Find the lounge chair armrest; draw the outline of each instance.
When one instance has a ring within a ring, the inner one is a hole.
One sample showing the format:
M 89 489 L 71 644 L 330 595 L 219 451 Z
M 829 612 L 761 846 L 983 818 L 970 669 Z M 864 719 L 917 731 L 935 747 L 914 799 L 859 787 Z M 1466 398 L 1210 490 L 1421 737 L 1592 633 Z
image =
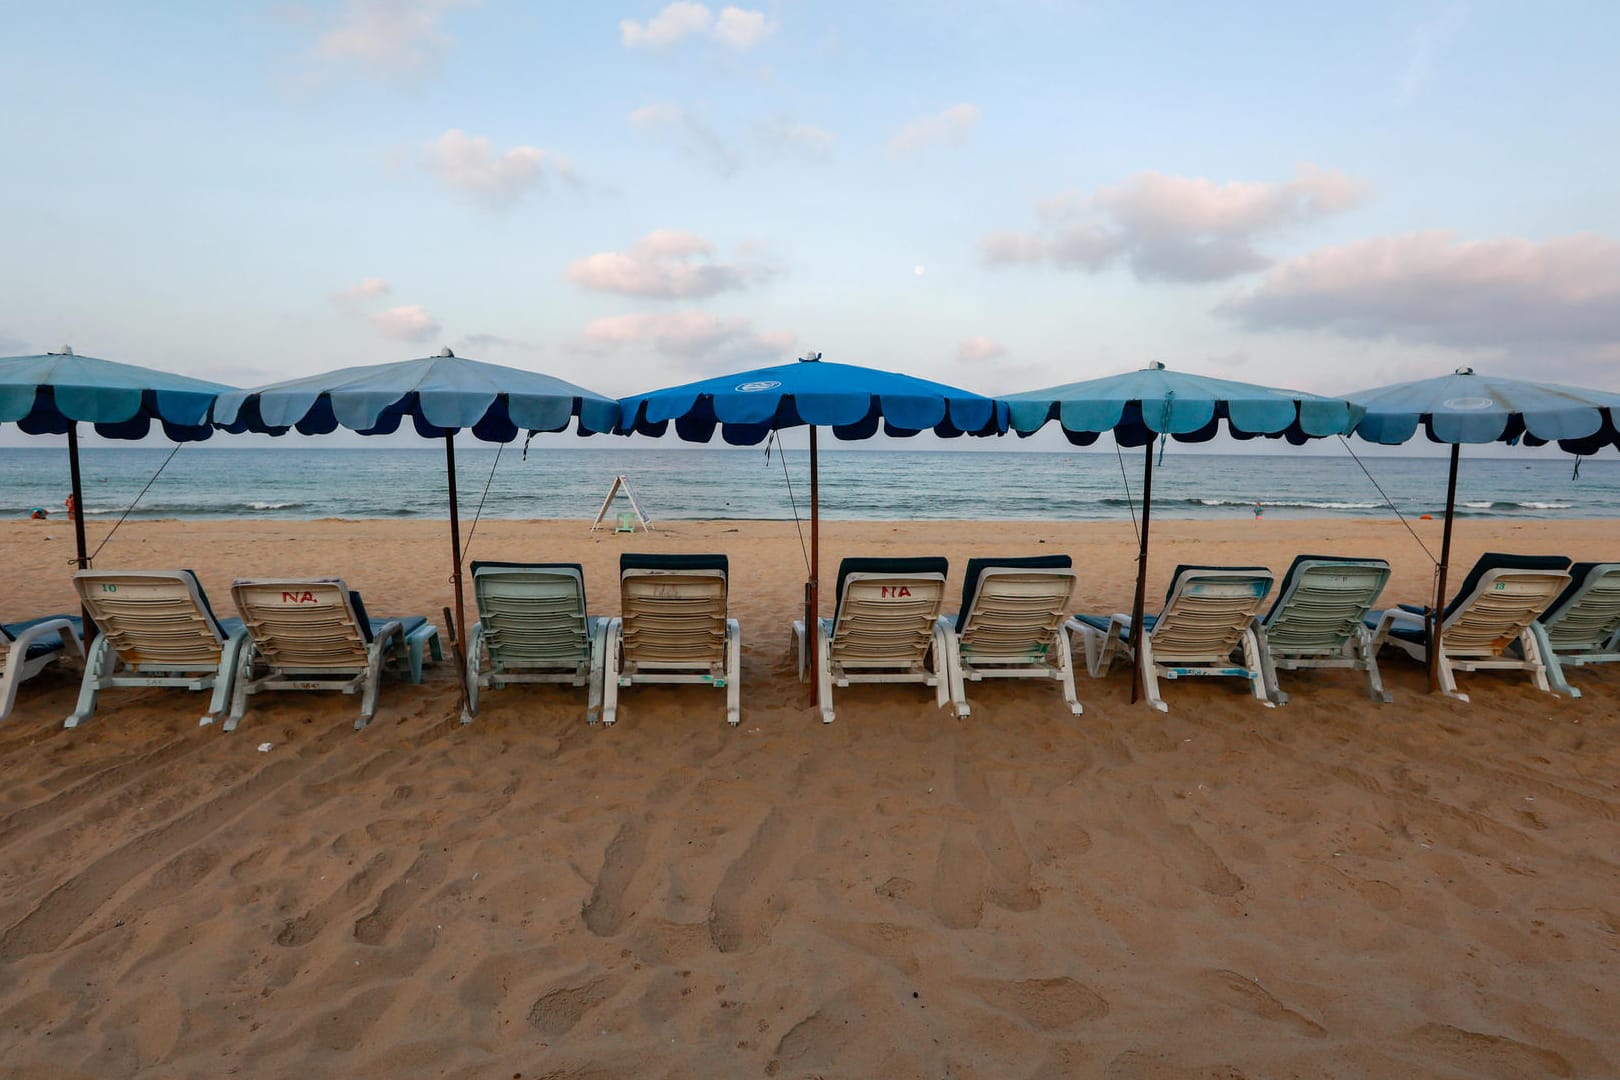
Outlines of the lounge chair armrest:
M 1398 609 L 1403 612 L 1425 618 L 1429 617 L 1432 613 L 1433 609 L 1429 606 L 1425 605 L 1415 605 L 1402 603 L 1398 605 Z

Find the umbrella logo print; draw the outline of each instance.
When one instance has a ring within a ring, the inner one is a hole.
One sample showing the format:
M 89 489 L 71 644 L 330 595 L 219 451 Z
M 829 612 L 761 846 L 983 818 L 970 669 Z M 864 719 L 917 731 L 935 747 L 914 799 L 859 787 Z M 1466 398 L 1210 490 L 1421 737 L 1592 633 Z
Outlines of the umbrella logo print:
M 766 391 L 780 387 L 780 381 L 753 381 L 741 383 L 734 388 L 738 392 L 749 393 Z
M 1489 397 L 1460 397 L 1445 400 L 1442 404 L 1448 409 L 1470 411 L 1490 408 L 1496 403 Z

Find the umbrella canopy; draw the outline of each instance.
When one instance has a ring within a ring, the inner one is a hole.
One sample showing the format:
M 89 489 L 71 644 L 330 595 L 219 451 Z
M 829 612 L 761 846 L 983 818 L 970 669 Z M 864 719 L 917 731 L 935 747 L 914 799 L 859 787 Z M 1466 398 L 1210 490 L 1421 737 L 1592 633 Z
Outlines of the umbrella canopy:
M 1439 632 L 1439 615 L 1445 604 L 1461 445 L 1502 441 L 1511 444 L 1521 441 L 1533 446 L 1556 442 L 1564 451 L 1587 455 L 1607 446 L 1620 447 L 1616 418 L 1620 413 L 1620 394 L 1480 375 L 1465 366 L 1448 375 L 1362 391 L 1348 397 L 1365 411 L 1355 430 L 1366 441 L 1389 445 L 1402 444 L 1415 436 L 1420 427 L 1430 441 L 1452 445 L 1441 555 L 1437 569 L 1435 598 L 1428 621 L 1431 690 L 1439 689 L 1437 639 Z
M 213 433 L 209 415 L 219 393 L 234 389 L 226 385 L 136 366 L 76 354 L 66 346 L 60 353 L 0 358 L 0 423 L 13 422 L 26 434 L 67 434 L 78 567 L 88 567 L 77 433 L 78 423 L 89 423 L 103 437 L 132 440 L 144 438 L 157 420 L 166 436 L 176 442 L 207 440 Z M 86 631 L 93 633 L 93 626 L 86 620 Z
M 1177 372 L 1156 363 L 1137 371 L 1007 396 L 1012 426 L 1023 437 L 1058 419 L 1068 440 L 1077 445 L 1089 445 L 1109 431 L 1121 446 L 1146 446 L 1138 569 L 1131 624 L 1134 652 L 1140 654 L 1149 542 L 1154 440 L 1161 435 L 1187 442 L 1207 441 L 1217 434 L 1224 419 L 1228 433 L 1240 440 L 1262 436 L 1285 439 L 1296 446 L 1312 438 L 1349 434 L 1361 412 L 1345 400 Z M 1131 700 L 1137 700 L 1142 678 L 1138 663 Z
M 306 435 L 327 434 L 341 426 L 365 435 L 394 434 L 408 417 L 421 437 L 445 439 L 456 612 L 451 636 L 459 654 L 464 635 L 464 602 L 453 437 L 464 428 L 484 442 L 511 442 L 523 431 L 565 431 L 573 420 L 580 435 L 614 430 L 619 414 L 615 400 L 548 375 L 457 357 L 447 348 L 435 356 L 387 364 L 349 368 L 221 395 L 214 409 L 214 423 L 233 434 L 248 431 L 279 435 L 294 430 Z
M 806 625 L 812 632 L 819 613 L 819 479 L 817 427 L 828 426 L 841 441 L 871 438 L 881 428 L 888 435 L 912 436 L 928 429 L 943 437 L 1000 435 L 1008 429 L 1007 405 L 994 399 L 916 377 L 855 365 L 822 362 L 818 352 L 794 362 L 718 377 L 622 398 L 619 432 L 662 436 L 673 421 L 676 435 L 684 441 L 708 442 L 718 426 L 724 441 L 733 445 L 756 445 L 775 430 L 808 425 L 811 466 L 811 566 L 806 588 Z M 808 650 L 813 701 L 816 695 L 815 650 Z

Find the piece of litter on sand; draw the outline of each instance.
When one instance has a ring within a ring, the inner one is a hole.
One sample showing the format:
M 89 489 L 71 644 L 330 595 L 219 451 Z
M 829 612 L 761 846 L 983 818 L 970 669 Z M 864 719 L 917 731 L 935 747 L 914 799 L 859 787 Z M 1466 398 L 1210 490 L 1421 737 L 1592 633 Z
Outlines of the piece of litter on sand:
M 257 748 L 259 752 L 270 752 L 273 748 L 273 744 L 269 742 L 266 742 L 259 744 Z

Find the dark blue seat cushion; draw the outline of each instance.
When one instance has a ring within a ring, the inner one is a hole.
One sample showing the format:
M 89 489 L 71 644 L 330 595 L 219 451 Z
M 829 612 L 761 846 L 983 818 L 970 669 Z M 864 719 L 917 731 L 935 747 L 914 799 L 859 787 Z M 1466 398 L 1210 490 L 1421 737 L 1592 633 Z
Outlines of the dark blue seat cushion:
M 82 621 L 79 616 L 51 615 L 13 624 L 0 624 L 0 633 L 8 641 L 14 641 L 24 632 L 42 623 L 58 619 L 65 619 L 71 623 L 76 634 L 82 635 Z M 41 640 L 31 643 L 26 654 L 26 659 L 34 659 L 60 650 L 63 646 L 62 640 L 59 634 L 51 634 Z
M 1111 620 L 1109 616 L 1099 615 L 1079 614 L 1073 617 L 1083 623 L 1100 631 L 1107 632 Z M 1144 632 L 1150 632 L 1156 623 L 1158 616 L 1145 614 L 1142 623 Z M 1130 640 L 1130 633 L 1128 628 L 1121 628 L 1120 633 L 1121 640 Z
M 1379 558 L 1314 555 L 1298 555 L 1286 571 L 1273 604 L 1265 616 L 1265 621 L 1269 623 L 1281 607 L 1291 588 L 1297 572 L 1303 563 L 1314 561 L 1323 561 L 1369 565 L 1388 566 L 1387 561 Z
M 424 616 L 394 617 L 370 617 L 360 594 L 356 591 L 350 590 L 348 595 L 365 641 L 369 646 L 387 623 L 396 621 L 402 625 L 404 634 L 408 636 L 427 621 Z
M 937 573 L 943 575 L 948 574 L 948 560 L 943 557 L 851 557 L 841 561 L 836 584 L 837 601 L 833 618 L 836 623 L 848 576 L 855 573 L 872 573 L 899 576 L 911 576 Z
M 978 585 L 985 569 L 1072 569 L 1072 558 L 1063 554 L 1004 558 L 970 558 L 966 568 L 961 602 L 955 628 L 960 634 L 976 598 Z
M 621 574 L 628 570 L 718 570 L 729 574 L 728 559 L 724 554 L 666 554 L 622 553 L 620 562 Z

